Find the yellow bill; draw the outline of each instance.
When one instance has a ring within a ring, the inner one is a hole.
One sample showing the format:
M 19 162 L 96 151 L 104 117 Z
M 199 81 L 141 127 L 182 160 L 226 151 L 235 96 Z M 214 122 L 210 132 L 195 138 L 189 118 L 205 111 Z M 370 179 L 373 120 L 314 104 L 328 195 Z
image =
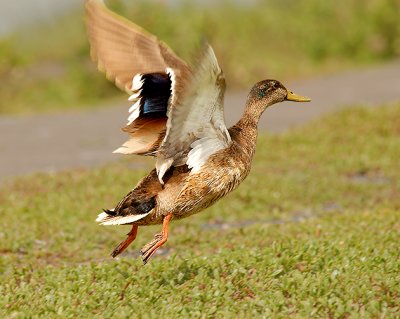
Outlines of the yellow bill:
M 286 100 L 300 102 L 308 102 L 312 100 L 310 98 L 299 95 L 296 94 L 291 91 L 288 90 L 287 93 Z

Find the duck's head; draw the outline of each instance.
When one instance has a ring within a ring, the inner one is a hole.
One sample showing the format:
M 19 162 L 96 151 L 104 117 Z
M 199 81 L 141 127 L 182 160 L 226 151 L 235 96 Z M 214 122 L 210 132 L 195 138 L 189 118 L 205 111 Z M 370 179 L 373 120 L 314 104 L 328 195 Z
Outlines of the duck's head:
M 272 80 L 264 80 L 257 83 L 252 88 L 248 97 L 249 102 L 259 105 L 265 109 L 267 107 L 271 105 L 285 100 L 299 102 L 308 102 L 312 100 L 307 97 L 301 96 L 294 93 L 286 88 L 283 84 L 276 80 Z

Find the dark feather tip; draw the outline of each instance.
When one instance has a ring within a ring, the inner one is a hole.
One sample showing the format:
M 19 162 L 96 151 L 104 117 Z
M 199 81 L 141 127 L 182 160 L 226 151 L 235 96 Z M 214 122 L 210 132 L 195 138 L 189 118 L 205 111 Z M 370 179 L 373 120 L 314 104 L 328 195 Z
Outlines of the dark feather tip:
M 116 212 L 112 210 L 104 209 L 102 210 L 107 214 L 111 216 L 115 216 L 116 214 Z

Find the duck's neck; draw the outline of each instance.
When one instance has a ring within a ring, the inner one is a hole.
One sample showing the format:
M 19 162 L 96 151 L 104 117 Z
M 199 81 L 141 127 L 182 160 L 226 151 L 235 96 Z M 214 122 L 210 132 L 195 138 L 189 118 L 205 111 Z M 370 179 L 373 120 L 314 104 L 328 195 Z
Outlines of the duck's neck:
M 258 132 L 257 128 L 259 120 L 261 116 L 265 109 L 265 106 L 260 105 L 260 102 L 249 99 L 246 104 L 244 113 L 241 119 L 231 128 L 232 132 L 232 137 L 242 148 L 247 154 L 251 159 L 255 151 Z
M 237 125 L 241 127 L 253 127 L 257 130 L 258 123 L 261 116 L 265 110 L 266 108 L 263 102 L 264 101 L 259 101 L 249 98 L 248 99 L 245 106 L 244 112 L 242 118 L 238 121 Z

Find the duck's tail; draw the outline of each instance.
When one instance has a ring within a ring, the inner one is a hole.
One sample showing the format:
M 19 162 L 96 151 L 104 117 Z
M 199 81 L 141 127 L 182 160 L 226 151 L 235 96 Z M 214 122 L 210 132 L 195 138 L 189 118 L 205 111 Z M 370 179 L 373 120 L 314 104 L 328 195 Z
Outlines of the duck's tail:
M 151 213 L 151 209 L 149 212 L 142 214 L 135 214 L 123 216 L 119 215 L 116 215 L 114 209 L 110 209 L 112 210 L 103 210 L 103 212 L 99 214 L 96 220 L 99 224 L 104 225 L 118 225 L 131 224 L 143 218 Z

